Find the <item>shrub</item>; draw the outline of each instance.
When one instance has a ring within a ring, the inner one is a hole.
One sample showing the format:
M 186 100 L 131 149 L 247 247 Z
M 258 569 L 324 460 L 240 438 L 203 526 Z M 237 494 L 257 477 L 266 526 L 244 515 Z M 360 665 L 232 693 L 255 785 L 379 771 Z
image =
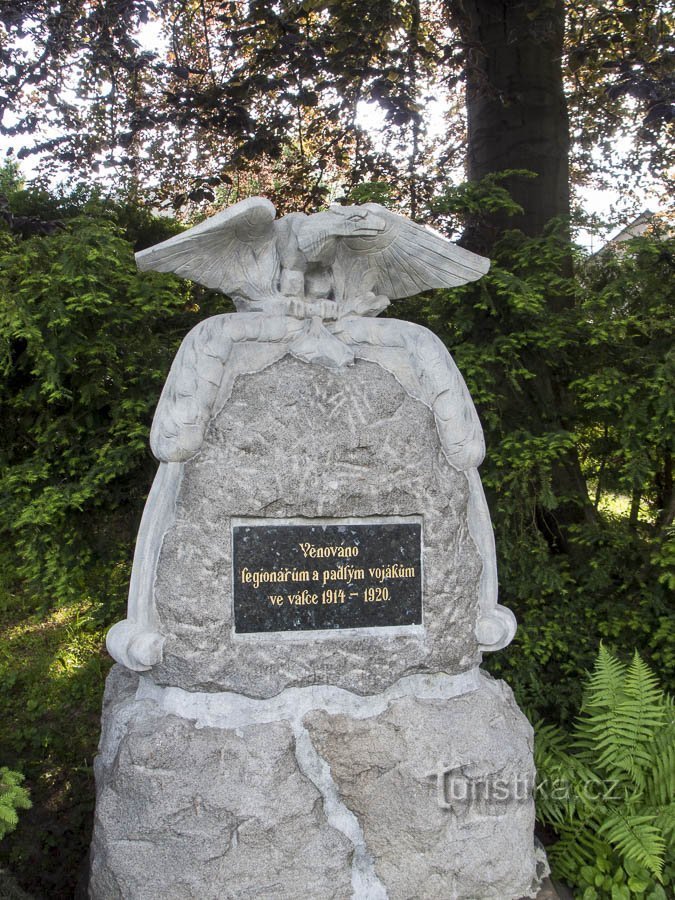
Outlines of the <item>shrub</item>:
M 110 601 L 114 566 L 130 558 L 135 530 L 156 465 L 148 450 L 148 432 L 152 414 L 175 351 L 185 333 L 206 313 L 213 296 L 171 276 L 143 276 L 136 271 L 132 245 L 108 214 L 95 206 L 94 213 L 71 218 L 54 234 L 23 239 L 7 231 L 0 232 L 0 417 L 4 423 L 0 441 L 0 532 L 3 538 L 3 569 L 50 604 L 93 593 Z
M 586 684 L 585 700 L 571 735 L 566 735 L 555 726 L 540 724 L 536 731 L 535 758 L 538 774 L 537 809 L 539 820 L 554 827 L 560 838 L 548 852 L 555 874 L 580 889 L 583 900 L 631 900 L 666 900 L 666 892 L 675 882 L 675 712 L 672 702 L 660 688 L 655 676 L 636 651 L 628 667 L 601 646 L 595 667 Z
M 22 785 L 24 776 L 3 766 L 0 770 L 0 841 L 7 834 L 15 829 L 18 823 L 17 809 L 29 809 L 31 805 L 28 792 Z

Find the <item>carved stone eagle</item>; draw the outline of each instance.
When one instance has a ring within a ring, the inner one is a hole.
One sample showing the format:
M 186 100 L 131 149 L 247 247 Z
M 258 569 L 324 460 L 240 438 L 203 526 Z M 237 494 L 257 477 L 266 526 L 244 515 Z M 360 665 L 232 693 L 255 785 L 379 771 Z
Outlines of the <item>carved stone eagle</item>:
M 376 315 L 392 300 L 411 296 L 427 289 L 457 286 L 478 279 L 489 270 L 489 260 L 459 247 L 435 231 L 396 214 L 373 202 L 360 206 L 331 206 L 328 210 L 311 215 L 292 213 L 278 219 L 272 202 L 258 196 L 241 201 L 183 233 L 135 255 L 140 269 L 174 273 L 229 295 L 239 311 L 263 311 L 302 318 L 338 319 L 346 315 Z

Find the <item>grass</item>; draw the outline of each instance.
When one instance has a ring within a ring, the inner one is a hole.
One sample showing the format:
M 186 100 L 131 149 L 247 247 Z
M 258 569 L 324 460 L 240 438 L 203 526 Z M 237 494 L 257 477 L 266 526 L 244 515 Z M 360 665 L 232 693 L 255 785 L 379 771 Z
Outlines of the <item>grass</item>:
M 598 512 L 615 519 L 627 519 L 631 509 L 631 496 L 626 493 L 604 489 L 601 493 L 597 506 Z M 643 496 L 639 502 L 638 515 L 639 521 L 653 525 L 656 517 L 654 510 Z M 589 480 L 588 485 L 590 496 L 594 496 L 597 489 L 597 481 Z
M 0 763 L 23 773 L 34 806 L 21 814 L 18 829 L 0 842 L 0 868 L 8 869 L 35 898 L 73 897 L 78 874 L 82 870 L 89 844 L 94 803 L 93 760 L 97 747 L 103 686 L 110 662 L 104 649 L 104 636 L 109 624 L 101 621 L 100 609 L 89 599 L 52 609 L 41 608 L 26 596 L 5 593 L 0 599 Z

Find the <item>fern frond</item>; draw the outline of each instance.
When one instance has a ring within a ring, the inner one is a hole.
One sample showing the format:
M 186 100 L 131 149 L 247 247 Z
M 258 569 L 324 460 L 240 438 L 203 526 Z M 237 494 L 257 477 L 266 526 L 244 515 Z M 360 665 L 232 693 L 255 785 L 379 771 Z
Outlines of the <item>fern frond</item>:
M 626 666 L 615 657 L 601 644 L 594 668 L 588 679 L 580 716 L 576 719 L 574 747 L 580 750 L 595 754 L 597 742 L 606 734 L 606 726 L 613 722 L 616 708 L 623 695 L 623 683 L 626 673 Z
M 617 660 L 602 646 L 585 695 L 584 704 L 569 747 L 560 732 L 542 725 L 537 757 L 540 771 L 548 775 L 561 774 L 579 787 L 572 798 L 536 797 L 539 817 L 554 826 L 561 839 L 550 850 L 549 857 L 556 873 L 571 883 L 578 884 L 578 875 L 584 865 L 594 870 L 598 860 L 618 856 L 628 872 L 633 865 L 649 872 L 651 877 L 669 882 L 663 874 L 666 852 L 675 851 L 675 714 L 672 701 L 660 690 L 656 677 L 636 653 L 629 668 Z
M 569 810 L 566 804 L 561 803 L 558 799 L 551 801 L 550 785 L 557 780 L 566 778 L 571 764 L 570 756 L 566 751 L 566 741 L 563 731 L 556 726 L 539 721 L 535 723 L 534 760 L 537 775 L 536 800 L 538 815 L 541 821 L 555 824 L 566 820 Z
M 568 737 L 558 727 L 538 722 L 535 726 L 535 741 L 534 758 L 537 775 L 537 784 L 535 794 L 537 813 L 539 820 L 557 827 L 571 821 L 574 817 L 583 815 L 589 803 L 589 797 L 595 798 L 603 793 L 603 782 L 583 760 L 569 753 L 566 748 Z
M 659 879 L 662 875 L 666 845 L 663 835 L 655 822 L 655 815 L 628 815 L 617 812 L 605 819 L 598 832 L 627 859 L 630 859 L 646 868 Z
M 610 855 L 611 851 L 610 845 L 596 836 L 589 828 L 578 824 L 572 827 L 566 827 L 559 830 L 560 839 L 551 847 L 547 849 L 547 856 L 554 872 L 557 876 L 570 883 L 576 883 L 578 873 L 583 866 L 594 865 L 597 858 Z
M 626 666 L 609 652 L 601 642 L 597 659 L 589 679 L 586 693 L 582 709 L 588 708 L 592 709 L 598 707 L 606 709 L 612 712 L 623 695 L 623 684 L 626 673 Z
M 672 804 L 675 799 L 675 712 L 671 699 L 667 698 L 665 710 L 665 720 L 664 724 L 655 737 L 652 749 L 652 768 L 646 773 L 645 786 L 645 798 L 651 805 L 665 805 Z
M 0 804 L 0 822 L 9 826 L 9 830 L 13 830 L 18 823 L 18 816 L 13 807 Z
M 653 743 L 664 722 L 666 710 L 665 698 L 654 675 L 636 652 L 628 670 L 602 647 L 590 683 L 587 698 L 576 728 L 576 745 L 586 753 L 593 753 L 598 767 L 614 778 L 627 776 L 641 789 L 645 788 L 645 772 L 651 770 L 653 763 Z
M 671 847 L 675 856 L 675 802 L 671 802 L 670 805 L 659 807 L 653 810 L 644 810 L 652 813 L 655 817 L 655 824 L 661 831 L 666 841 Z
M 660 687 L 657 677 L 642 659 L 637 651 L 634 651 L 633 658 L 626 674 L 623 686 L 623 691 L 627 696 L 639 701 L 643 707 L 647 707 L 663 709 L 665 702 L 664 693 Z
M 24 779 L 23 775 L 3 766 L 0 770 L 0 840 L 15 828 L 18 822 L 17 809 L 27 809 L 32 806 L 28 792 L 21 784 Z
M 567 756 L 567 748 L 568 738 L 561 728 L 555 725 L 545 723 L 542 719 L 534 722 L 535 740 L 534 754 L 536 762 L 538 755 L 544 754 L 548 756 Z

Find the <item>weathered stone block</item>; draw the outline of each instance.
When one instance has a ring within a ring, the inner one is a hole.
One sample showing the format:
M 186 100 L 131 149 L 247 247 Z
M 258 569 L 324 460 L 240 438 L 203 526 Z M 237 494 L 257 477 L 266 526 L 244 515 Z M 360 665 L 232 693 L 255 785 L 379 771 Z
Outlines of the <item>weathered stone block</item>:
M 152 670 L 157 682 L 202 690 L 236 690 L 255 696 L 269 696 L 290 685 L 329 683 L 365 694 L 383 689 L 403 674 L 418 671 L 459 672 L 470 668 L 481 660 L 476 634 L 482 562 L 468 527 L 469 484 L 465 473 L 452 468 L 443 454 L 431 410 L 405 392 L 392 375 L 377 365 L 362 361 L 336 372 L 288 358 L 255 374 L 238 377 L 229 401 L 209 425 L 200 453 L 185 464 L 173 524 L 166 533 L 157 568 L 155 599 L 162 633 L 167 634 L 162 662 Z M 324 632 L 263 637 L 233 635 L 231 519 L 263 516 L 271 524 L 289 519 L 354 518 L 361 521 L 383 516 L 421 516 L 423 527 L 424 626 L 404 634 Z
M 362 698 L 332 687 L 291 689 L 265 701 L 224 693 L 204 694 L 157 686 L 146 676 L 131 675 L 116 667 L 109 678 L 104 719 L 106 723 L 96 770 L 98 793 L 90 896 L 147 900 L 206 898 L 258 898 L 324 900 L 511 900 L 536 894 L 536 864 L 533 842 L 531 728 L 515 704 L 509 688 L 482 675 L 460 680 L 439 676 L 404 678 L 384 693 Z
M 319 791 L 300 770 L 295 754 L 293 730 L 287 722 L 259 724 L 236 729 L 197 727 L 193 721 L 166 714 L 152 702 L 134 700 L 137 676 L 126 677 L 117 670 L 111 675 L 107 689 L 106 727 L 96 768 L 98 791 L 90 895 L 96 899 L 129 898 L 136 900 L 273 900 L 307 897 L 308 885 L 317 897 L 338 899 L 351 896 L 351 845 L 344 835 L 327 824 Z
M 448 700 L 430 700 L 409 696 L 391 703 L 383 713 L 363 720 L 316 710 L 303 719 L 318 753 L 327 760 L 342 799 L 359 820 L 377 872 L 390 898 L 480 900 L 506 900 L 527 895 L 536 876 L 532 834 L 534 829 L 532 731 L 505 684 L 482 679 L 480 690 Z

